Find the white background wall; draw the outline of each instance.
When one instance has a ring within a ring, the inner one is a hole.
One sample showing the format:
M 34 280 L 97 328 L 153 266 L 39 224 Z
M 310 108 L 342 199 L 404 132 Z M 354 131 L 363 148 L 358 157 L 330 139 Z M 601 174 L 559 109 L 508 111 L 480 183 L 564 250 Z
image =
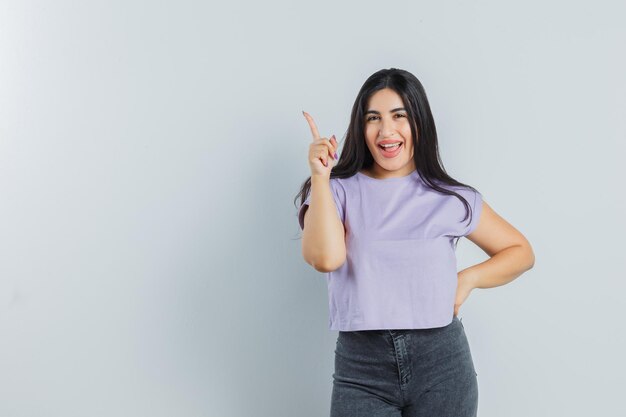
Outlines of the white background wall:
M 300 110 L 313 114 L 322 135 L 343 137 L 354 98 L 367 76 L 382 68 L 397 67 L 411 71 L 424 83 L 436 120 L 444 166 L 452 176 L 477 188 L 497 212 L 526 235 L 536 251 L 536 267 L 505 287 L 474 291 L 460 312 L 469 339 L 479 379 L 479 416 L 624 416 L 622 393 L 626 378 L 623 300 L 626 264 L 624 254 L 626 103 L 624 2 L 614 1 L 573 1 L 308 2 L 90 1 L 0 1 L 0 416 L 328 416 L 336 333 L 328 330 L 326 278 L 302 261 L 294 197 L 309 173 L 307 158 L 310 132 Z M 459 270 L 487 257 L 466 239 L 458 246 Z

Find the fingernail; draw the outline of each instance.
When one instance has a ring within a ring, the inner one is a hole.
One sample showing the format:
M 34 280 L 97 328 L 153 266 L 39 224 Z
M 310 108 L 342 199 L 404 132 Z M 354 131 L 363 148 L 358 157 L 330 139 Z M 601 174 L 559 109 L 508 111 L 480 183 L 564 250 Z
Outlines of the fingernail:
M 328 166 L 327 162 L 324 162 L 324 166 L 328 167 Z
M 334 154 L 334 159 L 338 159 L 336 158 L 338 157 L 336 151 Z

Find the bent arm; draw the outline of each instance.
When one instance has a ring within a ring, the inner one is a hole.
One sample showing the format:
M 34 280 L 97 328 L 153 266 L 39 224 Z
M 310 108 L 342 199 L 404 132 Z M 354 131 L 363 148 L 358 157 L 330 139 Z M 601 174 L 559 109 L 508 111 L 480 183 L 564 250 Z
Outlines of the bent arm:
M 302 237 L 302 254 L 305 261 L 320 272 L 328 272 L 333 271 L 340 267 L 346 260 L 345 230 L 342 222 L 338 215 L 328 178 L 313 175 L 311 179 L 311 194 L 309 207 L 304 214 L 304 225 Z
M 534 254 L 529 244 L 519 244 L 503 249 L 484 262 L 471 266 L 463 271 L 473 282 L 473 287 L 481 289 L 491 288 L 507 284 L 527 271 L 534 266 Z
M 506 285 L 533 267 L 535 262 L 535 254 L 529 242 L 524 235 L 495 212 L 487 203 L 483 201 L 483 208 L 476 230 L 466 237 L 491 257 L 485 261 L 467 268 L 462 271 L 465 277 L 472 281 L 473 287 L 483 289 Z

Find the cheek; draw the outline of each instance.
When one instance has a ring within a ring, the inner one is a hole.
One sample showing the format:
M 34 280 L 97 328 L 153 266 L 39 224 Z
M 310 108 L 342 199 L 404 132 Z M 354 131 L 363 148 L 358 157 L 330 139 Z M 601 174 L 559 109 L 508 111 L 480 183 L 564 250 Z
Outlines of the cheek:
M 410 138 L 412 137 L 412 133 L 410 127 L 411 126 L 407 123 L 406 123 L 402 130 L 403 136 L 406 138 Z
M 365 135 L 366 141 L 369 146 L 375 146 L 376 138 L 376 133 L 372 130 L 374 129 L 367 129 L 366 127 L 365 133 L 364 131 Z

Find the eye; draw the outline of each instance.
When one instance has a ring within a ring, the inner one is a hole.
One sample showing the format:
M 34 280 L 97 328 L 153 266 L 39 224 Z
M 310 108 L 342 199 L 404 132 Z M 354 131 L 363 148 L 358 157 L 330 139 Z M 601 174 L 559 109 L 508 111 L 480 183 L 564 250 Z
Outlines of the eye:
M 375 119 L 379 117 L 377 116 L 371 116 L 367 118 L 366 121 L 370 121 Z M 406 115 L 401 113 L 397 113 L 398 114 L 394 114 L 396 115 L 394 116 L 407 117 Z

